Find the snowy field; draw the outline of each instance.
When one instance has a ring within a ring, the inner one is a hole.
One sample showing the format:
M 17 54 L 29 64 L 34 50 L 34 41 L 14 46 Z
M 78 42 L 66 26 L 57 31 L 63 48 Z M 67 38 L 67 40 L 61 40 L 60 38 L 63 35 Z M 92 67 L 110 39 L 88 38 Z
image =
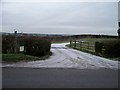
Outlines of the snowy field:
M 51 52 L 54 54 L 49 58 L 45 60 L 32 61 L 28 62 L 21 62 L 9 64 L 2 64 L 2 67 L 25 67 L 40 68 L 70 68 L 85 69 L 96 69 L 103 68 L 118 69 L 118 61 L 114 61 L 100 57 L 86 53 L 65 47 L 66 44 L 69 44 L 67 43 L 62 43 L 58 44 L 52 44 L 51 47 Z

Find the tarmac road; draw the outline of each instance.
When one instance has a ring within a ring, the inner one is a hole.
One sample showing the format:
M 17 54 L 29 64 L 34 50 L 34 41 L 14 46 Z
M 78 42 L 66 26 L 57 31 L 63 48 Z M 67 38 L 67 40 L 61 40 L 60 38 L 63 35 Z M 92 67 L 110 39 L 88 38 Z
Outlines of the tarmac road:
M 12 68 L 5 67 L 3 68 L 2 69 L 3 73 L 2 74 L 2 84 L 3 88 L 118 88 L 118 70 L 116 69 L 85 69 L 65 68 L 24 68 L 20 68 L 16 67 Z

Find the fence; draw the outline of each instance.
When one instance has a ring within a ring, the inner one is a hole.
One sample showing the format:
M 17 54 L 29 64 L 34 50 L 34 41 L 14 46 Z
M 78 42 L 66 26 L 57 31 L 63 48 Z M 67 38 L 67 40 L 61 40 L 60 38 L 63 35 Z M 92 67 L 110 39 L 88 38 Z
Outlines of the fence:
M 70 47 L 83 51 L 94 53 L 95 53 L 95 42 L 82 41 L 78 41 L 74 40 L 75 41 L 70 41 Z
M 109 57 L 120 57 L 120 53 L 119 55 L 120 51 L 120 46 L 119 48 L 120 44 L 120 40 L 115 40 L 111 41 L 113 40 L 108 41 L 104 41 L 100 42 L 99 40 L 99 42 L 95 41 L 92 42 L 88 41 L 81 41 L 73 40 L 75 41 L 70 41 L 70 46 L 71 48 L 75 48 L 75 49 L 87 52 L 102 56 Z

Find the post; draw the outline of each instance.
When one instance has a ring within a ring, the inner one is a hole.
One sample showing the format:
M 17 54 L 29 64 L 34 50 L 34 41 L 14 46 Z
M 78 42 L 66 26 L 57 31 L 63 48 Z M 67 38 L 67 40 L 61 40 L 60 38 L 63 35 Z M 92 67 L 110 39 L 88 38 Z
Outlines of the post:
M 72 45 L 72 41 L 70 39 L 70 48 Z
M 80 43 L 80 48 L 82 51 L 82 40 Z
M 88 43 L 88 53 L 89 51 L 89 41 Z
M 79 49 L 81 50 L 81 42 L 79 40 L 79 46 L 80 48 Z
M 76 48 L 76 41 L 75 39 L 74 48 Z

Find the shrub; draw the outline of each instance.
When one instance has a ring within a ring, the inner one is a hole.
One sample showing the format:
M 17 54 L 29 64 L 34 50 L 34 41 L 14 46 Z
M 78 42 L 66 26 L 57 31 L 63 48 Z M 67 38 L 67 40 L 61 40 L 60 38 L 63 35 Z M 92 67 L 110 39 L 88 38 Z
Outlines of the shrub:
M 51 44 L 49 40 L 41 38 L 35 37 L 28 37 L 30 38 L 25 38 L 24 40 L 25 52 L 23 53 L 30 55 L 39 56 L 43 56 L 47 54 L 49 51 L 50 53 L 50 48 Z
M 100 42 L 96 42 L 95 47 L 96 53 L 99 54 L 99 53 L 103 55 L 102 56 L 114 58 L 112 57 L 120 57 L 120 39 L 116 39 L 118 40 L 104 40 Z
M 12 36 L 3 36 L 2 39 L 2 53 L 13 53 L 14 51 L 14 38 L 16 37 Z
M 18 49 L 17 52 L 19 52 L 19 46 L 22 46 L 20 45 L 24 46 L 25 50 L 24 49 L 24 54 L 32 55 L 35 56 L 39 56 L 40 57 L 45 55 L 50 52 L 51 43 L 48 39 L 37 37 L 33 36 L 35 37 L 30 36 L 32 37 L 28 36 L 21 36 L 23 37 L 18 36 L 17 39 L 17 45 Z M 2 41 L 2 53 L 13 53 L 15 48 L 15 37 L 14 36 L 10 37 L 12 36 L 3 36 Z
M 98 53 L 102 53 L 103 43 L 99 42 L 96 42 L 95 45 L 95 52 Z

